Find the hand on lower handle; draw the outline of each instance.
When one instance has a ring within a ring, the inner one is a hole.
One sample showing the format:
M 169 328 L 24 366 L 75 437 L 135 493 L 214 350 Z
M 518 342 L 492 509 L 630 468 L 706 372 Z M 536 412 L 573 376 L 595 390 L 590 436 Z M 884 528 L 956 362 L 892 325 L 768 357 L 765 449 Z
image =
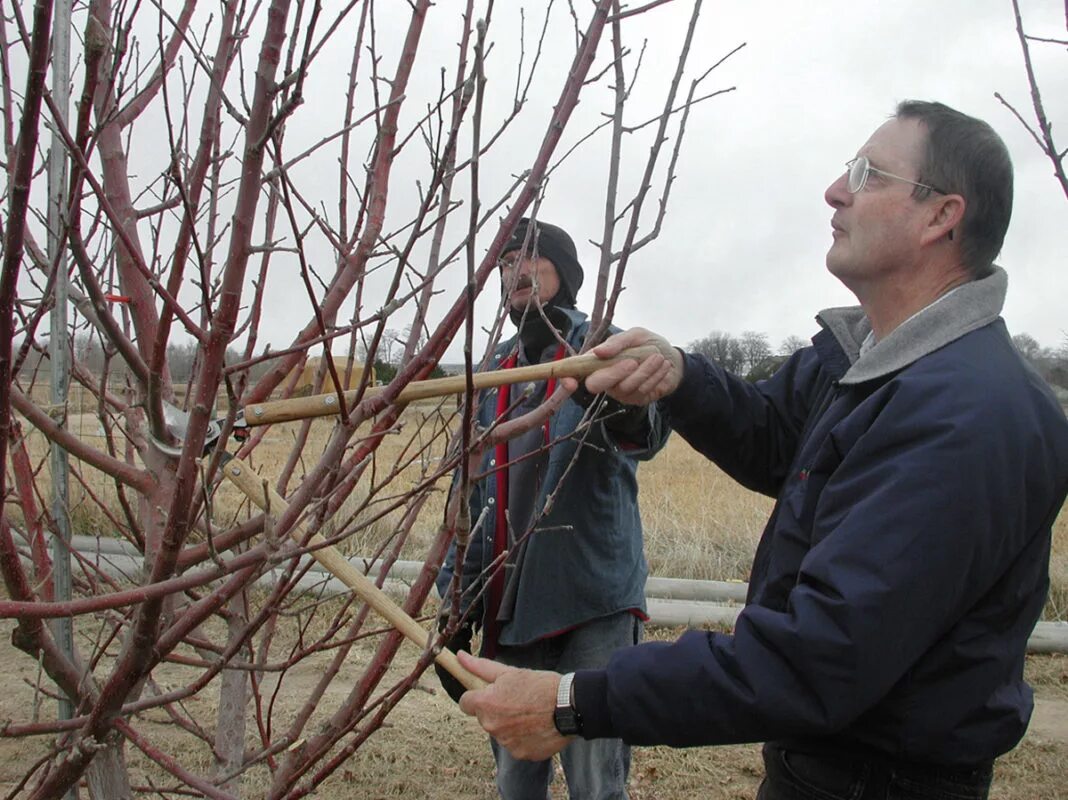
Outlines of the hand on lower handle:
M 460 652 L 458 656 L 463 666 L 489 684 L 485 688 L 466 692 L 460 700 L 460 708 L 468 715 L 475 716 L 482 728 L 517 758 L 528 760 L 542 760 L 550 757 L 565 747 L 569 740 L 557 731 L 553 720 L 556 703 L 556 692 L 562 675 L 554 672 L 518 669 Z

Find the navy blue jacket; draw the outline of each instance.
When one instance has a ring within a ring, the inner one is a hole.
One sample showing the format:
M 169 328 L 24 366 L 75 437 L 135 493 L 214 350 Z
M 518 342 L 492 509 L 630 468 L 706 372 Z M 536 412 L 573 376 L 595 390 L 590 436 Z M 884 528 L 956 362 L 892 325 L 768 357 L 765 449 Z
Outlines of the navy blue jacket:
M 1068 423 L 1049 390 L 1017 353 L 1000 318 L 976 313 L 960 334 L 952 317 L 964 311 L 948 303 L 933 328 L 946 328 L 922 356 L 884 359 L 890 368 L 850 374 L 857 352 L 826 328 L 767 381 L 750 386 L 702 357 L 687 356 L 683 384 L 662 405 L 674 429 L 743 485 L 778 498 L 754 559 L 748 601 L 732 635 L 691 630 L 674 643 L 652 643 L 618 653 L 605 671 L 580 671 L 573 688 L 587 737 L 618 736 L 633 744 L 695 745 L 800 739 L 810 746 L 852 750 L 920 762 L 965 766 L 980 764 L 1011 749 L 1024 734 L 1034 703 L 1023 676 L 1026 642 L 1047 598 L 1051 529 L 1068 489 Z

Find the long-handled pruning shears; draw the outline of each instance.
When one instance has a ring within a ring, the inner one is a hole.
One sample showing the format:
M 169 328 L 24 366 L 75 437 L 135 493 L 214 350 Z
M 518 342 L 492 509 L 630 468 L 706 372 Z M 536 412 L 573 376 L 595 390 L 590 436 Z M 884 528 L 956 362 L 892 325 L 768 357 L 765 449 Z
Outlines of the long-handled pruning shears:
M 290 537 L 309 550 L 314 558 L 406 637 L 422 649 L 430 646 L 434 637 L 344 557 L 318 533 L 309 534 L 300 523 L 290 530 Z M 659 350 L 655 345 L 629 348 L 613 359 L 602 359 L 589 353 L 546 363 L 508 369 L 474 373 L 471 377 L 475 391 L 508 384 L 565 377 L 584 378 L 596 370 L 622 360 L 632 359 L 640 361 Z M 339 412 L 338 395 L 334 393 L 248 405 L 244 408 L 235 427 L 235 438 L 247 439 L 250 427 L 335 414 Z M 224 452 L 223 474 L 259 508 L 281 514 L 289 508 L 286 500 L 257 475 L 245 462 Z M 409 383 L 393 401 L 398 404 L 461 393 L 467 390 L 467 377 L 462 375 Z M 468 689 L 481 688 L 486 683 L 462 667 L 452 651 L 442 647 L 435 655 L 435 660 Z M 181 442 L 188 427 L 188 414 L 173 406 L 165 405 L 165 420 L 169 431 Z M 211 422 L 205 442 L 205 453 L 218 446 L 222 433 L 221 420 Z M 176 457 L 181 455 L 182 447 L 168 445 L 153 439 L 154 445 L 163 453 Z M 346 403 L 356 402 L 356 391 L 345 392 Z M 378 386 L 365 390 L 364 398 L 382 391 Z

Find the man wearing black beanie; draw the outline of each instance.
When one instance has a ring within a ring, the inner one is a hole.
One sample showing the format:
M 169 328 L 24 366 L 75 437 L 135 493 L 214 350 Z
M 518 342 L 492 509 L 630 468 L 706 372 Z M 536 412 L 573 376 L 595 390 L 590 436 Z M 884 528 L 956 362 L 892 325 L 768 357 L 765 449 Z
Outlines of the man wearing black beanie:
M 644 585 L 647 575 L 637 498 L 636 461 L 650 458 L 663 446 L 669 432 L 655 407 L 628 407 L 579 389 L 543 424 L 486 453 L 478 473 L 486 475 L 474 488 L 471 499 L 472 538 L 459 576 L 464 619 L 448 646 L 469 651 L 474 630 L 482 629 L 481 654 L 509 665 L 570 673 L 577 669 L 601 669 L 615 650 L 638 643 L 645 614 Z M 502 251 L 500 267 L 505 306 L 518 334 L 496 348 L 493 369 L 557 360 L 581 348 L 589 328 L 587 316 L 574 307 L 584 277 L 573 239 L 559 226 L 523 218 Z M 618 739 L 587 741 L 577 737 L 560 755 L 571 798 L 625 798 L 630 748 Z M 507 800 L 547 797 L 553 769 L 551 760 L 536 762 L 518 760 L 491 738 L 500 795 Z M 503 417 L 514 419 L 541 405 L 555 391 L 554 381 L 484 391 L 479 397 L 478 422 L 484 429 Z M 448 594 L 456 566 L 452 548 L 437 582 L 447 610 L 452 606 Z M 457 700 L 464 689 L 448 673 L 438 670 L 446 689 Z M 561 719 L 562 730 L 581 721 Z

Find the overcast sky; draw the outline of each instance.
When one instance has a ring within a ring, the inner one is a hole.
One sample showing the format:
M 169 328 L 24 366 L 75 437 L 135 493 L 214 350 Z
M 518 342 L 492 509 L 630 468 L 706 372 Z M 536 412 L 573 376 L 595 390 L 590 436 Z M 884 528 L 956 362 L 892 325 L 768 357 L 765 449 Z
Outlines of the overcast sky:
M 736 47 L 746 45 L 705 79 L 702 92 L 735 88 L 693 108 L 660 238 L 632 256 L 615 320 L 619 326 L 644 325 L 682 345 L 713 332 L 762 331 L 776 350 L 786 336 L 812 336 L 818 309 L 852 303 L 854 298 L 825 270 L 831 211 L 822 198 L 826 187 L 901 99 L 936 99 L 987 121 L 1004 137 L 1016 165 L 1014 217 L 1000 261 L 1011 276 L 1005 316 L 1013 333 L 1027 332 L 1047 347 L 1068 341 L 1064 245 L 1068 206 L 1049 165 L 1022 126 L 993 95 L 998 91 L 1031 118 L 1030 96 L 1009 0 L 917 0 L 787 3 L 780 0 L 709 1 L 703 7 L 684 85 Z M 568 2 L 557 0 L 528 106 L 481 164 L 483 208 L 494 202 L 534 159 L 576 47 Z M 539 218 L 565 226 L 577 242 L 588 280 L 579 295 L 580 308 L 592 305 L 597 248 L 589 242 L 602 231 L 609 137 L 606 129 L 577 149 L 549 180 Z M 637 125 L 662 107 L 693 4 L 678 0 L 624 23 L 628 77 L 645 38 L 648 46 L 625 118 Z M 357 19 L 354 12 L 311 68 L 306 100 L 286 126 L 286 148 L 291 155 L 339 129 Z M 498 0 L 491 20 L 485 128 L 492 131 L 512 106 L 522 7 L 526 9 L 525 54 L 529 65 L 547 3 Z M 441 66 L 455 67 L 462 1 L 438 0 L 430 11 L 401 119 L 401 135 L 410 132 L 441 85 Z M 295 266 L 281 253 L 267 287 L 261 345 L 285 346 L 312 315 Z M 1033 45 L 1036 66 L 1055 132 L 1068 132 L 1068 75 L 1064 46 Z M 427 181 L 425 149 L 410 147 L 395 164 L 385 231 L 403 227 L 417 201 L 416 180 Z M 337 150 L 324 149 L 291 172 L 305 196 L 336 218 Z M 381 74 L 392 75 L 411 11 L 402 0 L 375 3 Z M 557 153 L 563 153 L 602 120 L 614 100 L 606 81 L 588 87 Z M 1021 0 L 1027 26 L 1032 34 L 1066 38 L 1062 0 Z M 154 181 L 170 160 L 158 134 L 135 138 L 130 173 Z M 622 165 L 621 206 L 628 201 L 640 182 L 652 129 L 628 138 Z M 442 280 L 429 317 L 432 325 L 459 296 L 465 267 L 456 262 Z M 382 303 L 386 268 L 367 284 L 363 309 L 372 313 Z M 499 289 L 494 277 L 478 306 L 478 325 L 490 325 Z M 311 245 L 312 260 L 328 275 L 334 254 L 322 243 Z M 663 177 L 646 203 L 640 234 L 650 230 Z M 451 245 L 460 240 L 467 222 L 466 205 L 450 225 Z M 612 49 L 606 32 L 592 75 L 607 67 Z M 585 28 L 592 7 L 588 0 L 572 0 Z M 660 176 L 678 132 L 673 124 L 662 158 Z M 253 34 L 243 59 L 251 65 L 259 48 Z M 446 353 L 445 361 L 461 360 L 459 339 Z M 143 36 L 152 43 L 157 25 L 149 20 Z M 389 326 L 400 330 L 410 318 L 399 314 Z M 496 227 L 479 239 L 482 255 Z M 365 93 L 358 115 L 372 107 Z
M 999 92 L 1030 116 L 1029 94 L 1009 0 L 920 0 L 789 3 L 762 1 L 741 3 L 705 2 L 690 62 L 692 77 L 743 42 L 747 45 L 705 80 L 709 89 L 736 87 L 732 92 L 703 103 L 691 117 L 662 235 L 632 259 L 615 321 L 622 326 L 642 324 L 682 345 L 715 329 L 737 334 L 745 330 L 764 331 L 775 348 L 788 335 L 810 336 L 815 332 L 814 315 L 821 308 L 855 301 L 825 269 L 824 256 L 831 241 L 830 214 L 822 192 L 901 99 L 936 99 L 989 122 L 1006 140 L 1017 170 L 1013 220 L 1000 261 L 1011 275 L 1005 316 L 1012 332 L 1028 332 L 1048 347 L 1062 344 L 1068 334 L 1064 245 L 1068 224 L 1068 203 L 1036 145 L 993 93 Z M 598 254 L 589 242 L 601 229 L 607 136 L 580 150 L 551 181 L 540 218 L 563 224 L 576 239 L 589 279 Z M 653 11 L 626 33 L 635 51 L 643 34 L 650 39 L 635 98 L 648 114 L 663 99 L 691 3 L 679 2 Z M 1037 47 L 1036 62 L 1055 131 L 1068 129 L 1068 74 L 1063 47 Z M 1064 5 L 1058 0 L 1022 3 L 1029 32 L 1064 38 Z M 551 91 L 540 97 L 529 120 L 529 141 L 514 150 L 532 155 L 559 84 L 550 82 Z M 513 3 L 498 4 L 491 37 L 504 49 L 515 27 Z M 581 122 L 608 108 L 610 93 L 599 85 L 583 99 Z M 632 192 L 644 163 L 646 143 L 631 149 L 623 170 Z M 570 60 L 573 46 L 565 39 L 551 56 L 561 64 Z M 491 76 L 490 87 L 510 99 L 511 87 Z M 579 306 L 593 302 L 592 279 L 579 294 Z M 529 32 L 540 4 L 527 4 Z M 598 62 L 603 65 L 609 52 L 606 38 Z M 643 219 L 651 220 L 656 205 L 649 203 Z M 636 107 L 629 121 L 645 118 Z

